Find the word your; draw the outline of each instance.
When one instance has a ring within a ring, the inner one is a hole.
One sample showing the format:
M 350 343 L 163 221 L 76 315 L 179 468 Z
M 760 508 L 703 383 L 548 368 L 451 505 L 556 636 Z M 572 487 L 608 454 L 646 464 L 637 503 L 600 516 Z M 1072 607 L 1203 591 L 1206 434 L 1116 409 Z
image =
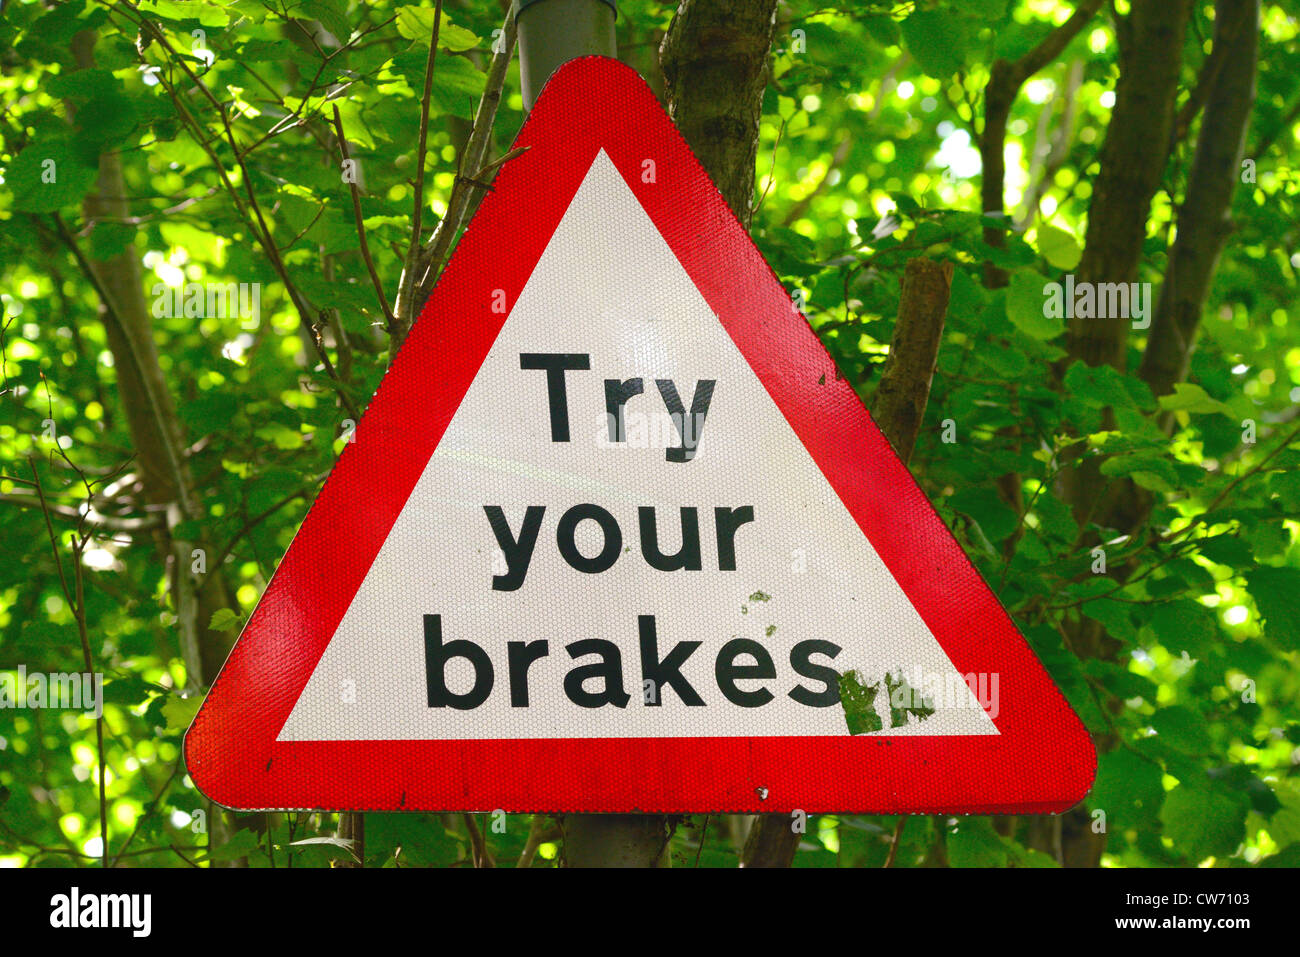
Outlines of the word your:
M 441 614 L 423 615 L 428 707 L 472 710 L 486 703 L 497 683 L 494 662 L 483 647 L 469 639 L 444 640 Z M 568 643 L 563 648 L 571 660 L 593 657 L 597 660 L 573 666 L 563 680 L 563 689 L 570 701 L 583 708 L 627 707 L 632 697 L 626 690 L 621 650 L 613 641 L 591 638 Z M 655 615 L 638 615 L 641 689 L 645 706 L 654 708 L 663 704 L 663 690 L 668 687 L 687 707 L 705 706 L 705 702 L 680 669 L 704 643 L 696 640 L 679 641 L 661 656 Z M 714 680 L 726 700 L 741 707 L 756 708 L 775 700 L 772 689 L 753 684 L 777 679 L 777 667 L 765 646 L 751 639 L 733 638 L 718 648 L 713 669 Z M 814 655 L 833 660 L 843 649 L 827 640 L 808 639 L 793 646 L 788 660 L 795 675 L 821 684 L 820 689 L 798 683 L 786 693 L 794 702 L 810 707 L 830 707 L 839 703 L 838 674 L 832 667 L 812 661 Z M 529 669 L 532 664 L 552 653 L 549 640 L 508 641 L 505 667 L 511 708 L 530 707 Z M 446 666 L 452 657 L 468 660 L 474 675 L 470 689 L 459 693 L 447 687 Z
M 50 925 L 54 928 L 68 929 L 85 928 L 130 928 L 135 938 L 149 937 L 151 930 L 151 895 L 146 893 L 123 894 L 81 894 L 78 887 L 73 886 L 68 894 L 56 894 L 51 899 Z
M 574 569 L 587 574 L 598 574 L 610 569 L 623 553 L 623 536 L 617 521 L 609 511 L 597 505 L 587 503 L 573 506 L 562 514 L 556 528 L 557 546 L 564 560 Z M 513 591 L 522 587 L 539 536 L 546 507 L 541 505 L 528 506 L 517 538 L 512 532 L 501 505 L 484 505 L 484 509 L 506 564 L 506 573 L 493 576 L 492 590 Z M 680 507 L 681 545 L 674 555 L 665 555 L 659 550 L 656 508 L 642 505 L 638 510 L 641 553 L 647 564 L 660 571 L 702 570 L 698 509 L 692 507 Z M 713 509 L 719 571 L 736 571 L 735 535 L 740 527 L 755 520 L 752 505 L 738 508 L 718 507 Z M 577 527 L 585 520 L 593 521 L 600 527 L 603 543 L 601 549 L 594 557 L 586 557 L 577 546 Z
M 1109 283 L 1075 282 L 1073 274 L 1066 274 L 1064 284 L 1050 281 L 1042 288 L 1045 298 L 1044 315 L 1048 317 L 1071 319 L 1076 318 L 1131 319 L 1133 329 L 1147 329 L 1150 325 L 1153 296 L 1151 283 Z
M 247 320 L 254 327 L 260 322 L 260 283 L 188 283 L 174 288 L 166 283 L 156 283 L 150 288 L 154 299 L 151 314 L 156 318 L 207 318 Z
M 53 673 L 49 674 L 39 673 L 28 674 L 25 666 L 19 666 L 16 672 L 0 672 L 0 709 L 19 708 L 42 708 L 86 711 L 96 718 L 102 717 L 102 696 L 103 676 L 99 673 Z

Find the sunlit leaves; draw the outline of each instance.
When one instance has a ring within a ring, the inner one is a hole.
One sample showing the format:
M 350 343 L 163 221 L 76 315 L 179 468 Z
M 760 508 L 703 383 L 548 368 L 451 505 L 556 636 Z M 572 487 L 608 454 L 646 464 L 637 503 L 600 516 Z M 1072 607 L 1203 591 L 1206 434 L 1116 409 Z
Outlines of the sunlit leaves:
M 209 622 L 208 627 L 214 630 L 222 631 L 237 628 L 241 621 L 240 616 L 234 611 L 230 609 L 219 609 L 212 614 Z
M 397 28 L 403 37 L 421 42 L 427 46 L 432 36 L 435 14 L 435 9 L 431 7 L 403 6 L 397 10 Z M 439 45 L 449 50 L 460 51 L 471 49 L 481 42 L 472 32 L 454 24 L 444 11 L 439 28 Z
M 1048 224 L 1040 224 L 1037 228 L 1037 244 L 1039 252 L 1048 263 L 1060 269 L 1070 270 L 1078 266 L 1082 255 L 1082 249 L 1074 236 L 1064 230 Z
M 202 696 L 195 696 L 183 697 L 179 695 L 168 695 L 162 707 L 162 715 L 166 723 L 167 730 L 174 733 L 184 732 L 189 726 L 202 703 Z
M 140 12 L 174 21 L 195 21 L 206 27 L 219 27 L 229 24 L 229 16 L 221 5 L 205 3 L 200 4 L 177 2 L 177 0 L 142 0 L 138 5 Z
M 1202 387 L 1193 383 L 1176 383 L 1173 394 L 1159 398 L 1160 407 L 1167 411 L 1182 411 L 1191 413 L 1208 414 L 1216 413 L 1230 415 L 1230 410 L 1221 402 L 1210 397 Z

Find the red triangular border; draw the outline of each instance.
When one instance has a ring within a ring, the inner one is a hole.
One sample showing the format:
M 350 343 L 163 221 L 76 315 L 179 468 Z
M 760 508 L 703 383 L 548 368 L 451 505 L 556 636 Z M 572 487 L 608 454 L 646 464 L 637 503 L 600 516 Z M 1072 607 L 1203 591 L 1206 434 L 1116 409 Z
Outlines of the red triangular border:
M 420 317 L 293 541 L 185 739 L 187 769 L 200 791 L 219 804 L 238 809 L 740 812 L 980 813 L 1061 811 L 1080 801 L 1091 785 L 1097 761 L 1089 735 L 846 381 L 838 379 L 832 360 L 642 79 L 616 60 L 592 57 L 569 62 L 552 77 L 514 143 L 530 148 L 502 168 Z M 491 310 L 493 290 L 503 289 L 512 307 L 600 148 L 605 151 L 960 673 L 998 673 L 1001 686 L 996 736 L 909 736 L 288 742 L 275 740 L 506 319 Z M 655 159 L 655 183 L 641 181 L 645 159 Z

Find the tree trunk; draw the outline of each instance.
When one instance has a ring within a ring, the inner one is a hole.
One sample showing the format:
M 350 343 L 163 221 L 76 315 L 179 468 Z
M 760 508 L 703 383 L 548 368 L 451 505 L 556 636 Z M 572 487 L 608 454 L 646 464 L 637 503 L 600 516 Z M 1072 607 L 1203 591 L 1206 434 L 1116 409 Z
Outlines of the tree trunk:
M 1174 384 L 1186 377 L 1208 291 L 1224 246 L 1232 230 L 1231 201 L 1240 181 L 1240 171 L 1250 114 L 1254 103 L 1260 6 L 1259 0 L 1221 0 L 1216 4 L 1214 55 L 1220 65 L 1208 89 L 1200 131 L 1185 196 L 1179 211 L 1176 236 L 1139 372 L 1157 396 L 1172 392 Z
M 1085 247 L 1076 277 L 1079 283 L 1129 283 L 1137 280 L 1150 205 L 1159 185 L 1168 159 L 1186 28 L 1190 17 L 1192 0 L 1132 0 L 1131 11 L 1116 31 L 1120 39 L 1120 72 L 1089 211 Z M 1130 319 L 1124 316 L 1070 319 L 1067 344 L 1070 356 L 1092 365 L 1109 364 L 1122 371 L 1125 367 Z
M 160 364 L 138 256 L 132 245 L 107 260 L 89 259 L 98 286 L 108 301 L 100 302 L 107 343 L 113 356 L 119 397 L 132 439 L 144 498 L 150 505 L 175 507 L 171 521 L 203 518 L 195 510 L 195 492 L 184 450 L 183 431 Z M 207 628 L 212 614 L 234 602 L 224 577 L 214 568 L 200 575 L 191 575 L 192 549 L 202 549 L 205 555 L 215 554 L 208 542 L 175 543 L 167 531 L 160 532 L 156 543 L 163 554 L 170 555 L 171 589 L 180 632 L 183 656 L 194 688 L 206 688 L 222 665 L 233 643 L 227 634 Z M 130 217 L 125 181 L 119 154 L 109 152 L 100 157 L 97 190 L 86 198 L 83 211 L 88 224 L 103 219 L 121 221 Z M 93 68 L 94 31 L 85 31 L 74 37 L 73 49 L 79 68 Z
M 635 814 L 584 814 L 566 816 L 563 820 L 563 859 L 567 867 L 616 868 L 648 868 L 670 866 L 667 850 L 671 836 L 671 828 L 664 816 Z
M 767 79 L 767 59 L 775 25 L 776 0 L 682 0 L 660 48 L 660 62 L 664 72 L 668 112 L 734 213 L 746 227 L 750 224 L 762 99 Z
M 145 502 L 167 508 L 167 525 L 157 533 L 156 543 L 168 566 L 169 586 L 191 692 L 209 687 L 233 646 L 233 635 L 207 627 L 214 612 L 233 607 L 235 601 L 220 567 L 206 567 L 202 574 L 193 571 L 196 550 L 206 557 L 217 554 L 203 532 L 192 542 L 176 539 L 170 531 L 178 522 L 203 520 L 186 456 L 183 429 L 159 361 L 138 255 L 130 244 L 123 251 L 107 259 L 85 261 L 101 299 L 100 310 L 109 349 L 113 356 L 118 396 L 129 428 Z M 107 152 L 100 156 L 97 189 L 85 199 L 83 212 L 87 222 L 127 220 L 130 215 L 127 188 L 119 154 Z M 94 68 L 94 31 L 84 31 L 73 38 L 72 49 L 80 69 Z M 223 844 L 233 825 L 216 805 L 208 804 L 211 845 Z M 264 827 L 263 815 L 245 819 L 247 826 Z M 68 234 L 64 239 L 76 251 L 75 238 Z
M 1115 25 L 1120 42 L 1120 75 L 1089 211 L 1086 242 L 1077 277 L 1079 283 L 1129 283 L 1137 281 L 1151 202 L 1160 184 L 1171 151 L 1185 32 L 1191 16 L 1192 0 L 1133 0 L 1130 14 Z M 1131 481 L 1106 482 L 1099 474 L 1100 462 L 1092 460 L 1063 473 L 1063 496 L 1080 522 L 1091 520 L 1100 526 L 1132 533 L 1139 529 L 1151 503 Z M 1121 315 L 1070 319 L 1067 340 L 1069 359 L 1126 369 L 1131 317 Z M 1106 844 L 1106 834 L 1093 831 L 1087 810 L 1079 808 L 1062 818 L 1058 860 L 1068 867 L 1098 867 Z M 1064 625 L 1071 649 L 1082 658 L 1112 658 L 1118 647 L 1098 622 L 1083 616 Z M 1111 735 L 1095 740 L 1100 753 L 1114 746 Z M 1123 568 L 1112 567 L 1111 575 L 1122 574 Z M 1057 848 L 1038 847 L 1049 854 Z
M 1076 278 L 1078 284 L 1130 283 L 1137 282 L 1151 204 L 1162 178 L 1170 154 L 1184 37 L 1191 12 L 1191 0 L 1133 0 L 1130 14 L 1118 23 L 1120 73 L 1089 212 L 1085 245 Z M 1077 520 L 1126 531 L 1137 528 L 1149 504 L 1132 482 L 1107 483 L 1099 474 L 1100 461 L 1093 459 L 1062 473 L 1063 496 Z M 1132 319 L 1125 315 L 1071 318 L 1067 334 L 1068 361 L 1081 360 L 1092 366 L 1107 364 L 1125 372 Z M 1100 631 L 1080 637 L 1074 648 L 1086 657 L 1096 654 Z

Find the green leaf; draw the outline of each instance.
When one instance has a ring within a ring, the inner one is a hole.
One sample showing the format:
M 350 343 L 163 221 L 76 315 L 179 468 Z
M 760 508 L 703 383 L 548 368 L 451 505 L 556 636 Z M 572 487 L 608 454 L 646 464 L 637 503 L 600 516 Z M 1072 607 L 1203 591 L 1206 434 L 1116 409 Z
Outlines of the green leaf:
M 341 43 L 345 43 L 351 35 L 352 29 L 346 14 L 347 0 L 304 0 L 295 13 L 305 18 L 317 20 Z
M 1035 250 L 1018 235 L 1008 234 L 1005 247 L 992 245 L 979 241 L 976 246 L 980 256 L 987 259 L 997 267 L 1008 270 L 1018 270 L 1036 263 L 1037 256 Z
M 93 258 L 99 260 L 108 260 L 124 251 L 132 245 L 139 229 L 119 223 L 107 222 L 98 222 L 90 236 L 90 244 Z
M 83 154 L 68 139 L 46 136 L 32 142 L 20 152 L 4 173 L 5 186 L 13 195 L 14 209 L 27 212 L 50 212 L 78 204 L 91 189 L 97 176 L 97 169 L 83 158 Z
M 1126 748 L 1120 748 L 1099 756 L 1097 776 L 1087 799 L 1089 809 L 1102 811 L 1107 815 L 1108 823 L 1136 827 L 1150 827 L 1155 823 L 1165 797 L 1160 766 Z
M 1279 472 L 1270 479 L 1268 485 L 1269 493 L 1277 495 L 1285 509 L 1293 514 L 1300 513 L 1300 469 L 1293 468 L 1286 471 Z
M 156 686 L 137 675 L 129 675 L 122 677 L 115 677 L 103 686 L 102 699 L 105 703 L 113 703 L 125 705 L 136 705 L 147 700 L 157 690 Z
M 128 97 L 119 93 L 111 92 L 95 97 L 87 103 L 77 115 L 80 128 L 81 151 L 100 153 L 125 141 L 138 124 L 138 116 L 135 105 Z
M 1185 382 L 1175 384 L 1174 393 L 1160 397 L 1158 406 L 1164 411 L 1182 411 L 1201 414 L 1217 413 L 1231 416 L 1231 411 L 1223 403 L 1210 397 L 1201 386 Z
M 1300 569 L 1289 567 L 1260 566 L 1247 573 L 1246 578 L 1248 590 L 1254 599 L 1264 624 L 1265 632 L 1271 639 L 1289 650 L 1300 649 Z
M 998 835 L 986 817 L 958 818 L 958 823 L 947 833 L 946 844 L 950 865 L 958 868 L 977 867 L 984 868 L 1005 866 L 1008 859 L 1008 849 L 1002 838 Z
M 1161 740 L 1176 750 L 1192 755 L 1206 754 L 1211 750 L 1212 744 L 1204 717 L 1198 712 L 1186 706 L 1173 706 L 1158 710 L 1152 718 L 1152 725 Z
M 1245 836 L 1245 822 L 1248 802 L 1239 797 L 1210 790 L 1181 785 L 1167 794 L 1160 816 L 1164 829 L 1165 836 L 1173 840 L 1177 850 L 1190 861 L 1197 863 L 1211 856 L 1220 857 L 1232 854 Z
M 436 65 L 431 92 L 431 103 L 440 113 L 451 113 L 466 118 L 471 117 L 485 87 L 486 77 L 464 57 L 453 56 L 439 59 Z M 413 90 L 421 90 L 426 66 L 426 54 L 418 49 L 414 48 L 393 58 L 393 68 L 404 77 Z
M 1011 509 L 994 489 L 987 487 L 973 487 L 958 490 L 946 501 L 949 507 L 977 522 L 981 530 L 992 543 L 1002 542 L 1015 531 L 1020 521 L 1015 511 Z
M 1205 540 L 1200 546 L 1200 554 L 1216 563 L 1237 569 L 1243 569 L 1253 563 L 1253 551 L 1236 533 L 1228 533 L 1214 536 Z
M 397 13 L 397 28 L 400 35 L 427 45 L 432 37 L 435 9 L 427 7 L 407 6 L 399 9 Z M 474 33 L 452 23 L 444 10 L 441 19 L 438 42 L 440 47 L 456 52 L 467 50 L 479 46 L 480 40 Z
M 1045 288 L 1049 281 L 1039 273 L 1028 271 L 1015 273 L 1011 279 L 1007 293 L 1007 317 L 1018 329 L 1035 339 L 1046 341 L 1055 338 L 1063 332 L 1065 327 L 1063 317 L 1052 317 L 1047 314 Z
M 1082 361 L 1075 361 L 1066 372 L 1064 383 L 1068 392 L 1080 398 L 1092 408 L 1110 407 L 1115 408 L 1133 407 L 1135 403 L 1125 384 L 1125 376 L 1110 365 L 1090 366 Z M 1115 451 L 1110 447 L 1106 451 Z
M 465 57 L 451 57 L 439 62 L 435 71 L 432 89 L 432 102 L 444 113 L 450 113 L 467 118 L 472 117 L 486 85 L 486 75 L 480 71 Z
M 1015 867 L 1034 868 L 1058 868 L 1062 866 L 1050 855 L 1034 849 L 1025 847 L 1017 842 L 1009 840 L 1004 841 L 1009 853 L 1011 865 Z
M 1104 626 L 1109 637 L 1124 642 L 1132 642 L 1137 636 L 1137 630 L 1132 621 L 1130 604 L 1111 600 L 1101 599 L 1087 602 L 1080 606 L 1081 613 L 1099 622 Z
M 140 11 L 165 19 L 175 21 L 197 20 L 202 26 L 226 26 L 229 22 L 229 16 L 220 4 L 183 2 L 176 0 L 142 0 L 138 5 Z
M 226 861 L 235 860 L 259 852 L 260 845 L 258 833 L 252 829 L 237 830 L 229 841 L 212 849 L 209 855 L 209 859 L 215 861 Z
M 1140 698 L 1148 702 L 1155 702 L 1159 695 L 1159 686 L 1148 678 L 1129 670 L 1127 663 L 1112 662 L 1101 659 L 1090 659 L 1083 664 L 1085 673 L 1094 684 L 1105 688 L 1107 692 L 1121 699 L 1133 699 Z
M 211 616 L 208 627 L 212 630 L 221 631 L 231 630 L 239 626 L 242 620 L 236 612 L 226 607 L 215 611 Z
M 1163 491 L 1171 491 L 1179 485 L 1178 475 L 1172 462 L 1164 457 L 1148 454 L 1131 454 L 1111 457 L 1102 463 L 1100 470 L 1101 474 L 1108 477 L 1130 477 L 1142 487 Z
M 1300 868 L 1300 842 L 1286 847 L 1276 854 L 1267 857 L 1260 861 L 1259 866 L 1267 868 L 1282 868 L 1293 869 Z
M 1279 794 L 1267 783 L 1255 774 L 1249 766 L 1241 764 L 1232 764 L 1208 769 L 1207 778 L 1214 782 L 1214 786 L 1235 795 L 1244 796 L 1249 803 L 1251 810 L 1270 820 L 1282 807 Z
M 1288 780 L 1277 783 L 1276 798 L 1279 803 L 1279 810 L 1271 816 L 1268 827 L 1270 837 L 1280 845 L 1294 845 L 1300 842 L 1300 787 Z
M 896 22 L 890 17 L 886 15 L 872 15 L 864 17 L 861 21 L 866 31 L 876 42 L 885 47 L 900 45 L 901 33 Z
M 57 75 L 46 84 L 46 91 L 52 96 L 82 101 L 113 92 L 120 92 L 121 84 L 110 70 L 99 68 L 87 68 Z
M 963 0 L 961 8 L 964 13 L 986 20 L 1000 20 L 1006 17 L 1008 10 L 1008 0 Z
M 1148 624 L 1157 641 L 1177 656 L 1185 651 L 1194 658 L 1200 658 L 1210 651 L 1218 640 L 1219 632 L 1216 617 L 1210 609 L 1194 600 L 1187 599 L 1163 603 L 1155 606 L 1150 612 Z
M 204 699 L 203 695 L 193 695 L 186 697 L 175 695 L 168 695 L 161 709 L 167 731 L 172 733 L 183 732 L 190 726 Z
M 1065 270 L 1071 270 L 1078 266 L 1082 255 L 1082 249 L 1076 238 L 1070 233 L 1062 229 L 1046 224 L 1040 224 L 1037 229 L 1037 245 L 1039 253 L 1054 267 Z
M 949 11 L 927 10 L 916 10 L 901 23 L 901 32 L 907 48 L 926 74 L 941 79 L 947 79 L 963 68 L 968 39 L 963 28 L 964 21 Z
M 454 838 L 447 833 L 436 816 L 390 813 L 386 814 L 367 814 L 365 850 L 368 864 L 381 864 L 392 859 L 400 847 L 399 862 L 404 866 L 433 867 L 447 867 L 459 858 L 459 846 Z M 507 825 L 525 827 L 526 816 L 511 814 Z

